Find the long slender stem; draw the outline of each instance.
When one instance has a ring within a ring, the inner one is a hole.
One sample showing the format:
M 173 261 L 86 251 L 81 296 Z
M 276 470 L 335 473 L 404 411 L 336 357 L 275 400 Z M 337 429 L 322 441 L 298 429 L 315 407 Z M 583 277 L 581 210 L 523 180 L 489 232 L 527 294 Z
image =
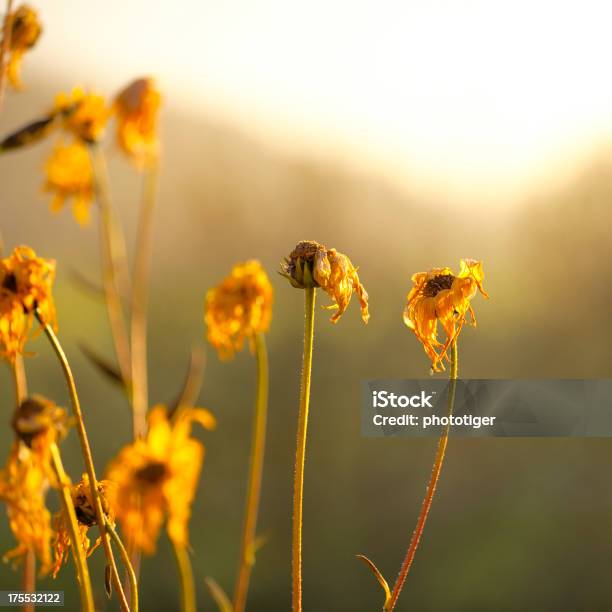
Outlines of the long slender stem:
M 107 310 L 117 361 L 122 378 L 126 384 L 131 385 L 130 348 L 121 298 L 120 285 L 121 275 L 125 276 L 127 272 L 124 238 L 120 234 L 110 198 L 108 183 L 108 174 L 104 155 L 98 144 L 93 143 L 89 148 L 95 182 L 98 203 L 100 210 L 100 239 L 102 274 Z
M 188 551 L 185 546 L 178 544 L 173 541 L 172 543 L 179 574 L 181 586 L 181 608 L 182 612 L 196 612 L 196 595 L 192 569 Z
M 100 497 L 93 459 L 73 375 L 68 361 L 59 341 L 52 328 L 41 322 L 45 333 L 60 363 L 68 388 L 83 456 L 88 474 L 97 522 L 108 566 L 110 568 L 112 583 L 118 595 L 121 608 L 123 612 L 129 612 L 130 609 L 125 596 L 118 573 L 106 526 L 102 503 Z
M 394 585 L 391 596 L 384 608 L 385 612 L 394 610 L 402 588 L 409 572 L 425 526 L 441 471 L 449 436 L 450 426 L 450 421 L 444 429 L 439 440 L 437 451 L 430 479 L 418 518 L 417 523 L 399 573 Z M 450 418 L 453 411 L 455 398 L 458 367 L 457 346 L 456 340 L 451 346 L 450 380 L 448 394 L 448 406 L 447 413 Z
M 292 535 L 292 612 L 301 612 L 302 608 L 302 544 L 303 498 L 304 473 L 311 376 L 314 332 L 314 322 L 316 291 L 315 287 L 305 288 L 305 319 L 303 361 L 301 376 L 300 398 L 294 478 L 293 518 Z
M 6 86 L 7 72 L 7 59 L 10 48 L 11 41 L 12 25 L 13 0 L 7 0 L 6 5 L 6 14 L 4 19 L 2 45 L 0 49 L 0 111 L 3 105 Z
M 148 406 L 147 345 L 147 312 L 153 229 L 153 215 L 156 197 L 157 181 L 157 164 L 145 170 L 140 216 L 136 241 L 131 302 L 131 360 L 133 425 L 134 437 L 144 436 L 146 432 L 146 413 Z
M 12 365 L 11 369 L 14 383 L 15 399 L 15 404 L 17 409 L 27 397 L 27 382 L 22 355 L 17 355 Z M 29 548 L 26 553 L 23 566 L 22 585 L 22 590 L 26 592 L 33 592 L 36 587 L 36 557 L 33 549 Z M 22 608 L 22 612 L 33 612 L 34 608 L 33 604 L 25 604 Z
M 233 612 L 244 612 L 247 598 L 250 576 L 255 560 L 255 544 L 257 520 L 259 506 L 265 450 L 268 395 L 268 363 L 265 339 L 264 334 L 256 334 L 255 339 L 257 366 L 257 380 L 256 399 L 252 435 L 250 462 L 245 513 L 241 545 L 238 574 L 233 601 Z
M 61 502 L 68 525 L 72 552 L 76 568 L 82 611 L 91 612 L 95 610 L 92 590 L 85 552 L 82 544 L 76 515 L 70 489 L 70 481 L 64 470 L 59 449 L 54 442 L 51 446 L 51 457 L 54 470 L 60 489 Z
M 130 586 L 130 596 L 131 612 L 138 612 L 139 607 L 138 596 L 138 587 L 136 575 L 133 567 L 131 563 L 129 555 L 126 549 L 114 528 L 108 521 L 106 526 L 111 538 L 119 550 L 120 555 L 124 564 L 127 573 L 129 578 Z
M 11 365 L 11 370 L 13 377 L 15 396 L 15 404 L 18 408 L 26 398 L 28 393 L 27 388 L 27 382 L 25 374 L 23 359 L 22 355 L 17 355 L 14 362 Z

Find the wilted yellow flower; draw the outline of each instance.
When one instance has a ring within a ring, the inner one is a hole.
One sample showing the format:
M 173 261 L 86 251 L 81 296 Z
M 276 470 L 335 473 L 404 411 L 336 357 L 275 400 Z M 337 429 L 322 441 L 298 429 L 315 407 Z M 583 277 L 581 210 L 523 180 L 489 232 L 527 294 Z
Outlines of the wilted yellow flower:
M 208 340 L 218 351 L 222 358 L 232 358 L 235 352 L 242 349 L 245 338 L 249 340 L 252 351 L 255 334 L 267 332 L 271 321 L 273 297 L 273 288 L 265 271 L 260 262 L 255 259 L 234 266 L 231 272 L 220 285 L 208 291 L 206 298 L 205 319 Z
M 54 194 L 50 207 L 53 212 L 58 212 L 63 208 L 67 200 L 72 199 L 72 208 L 75 219 L 81 224 L 87 224 L 90 220 L 90 211 L 94 196 L 94 181 L 93 172 L 89 155 L 85 145 L 77 141 L 69 145 L 57 144 L 45 165 L 46 179 L 44 190 Z
M 207 410 L 180 406 L 171 416 L 165 406 L 159 405 L 150 410 L 148 421 L 148 435 L 123 448 L 107 469 L 106 477 L 116 485 L 110 490 L 109 501 L 114 509 L 126 539 L 143 552 L 151 554 L 155 551 L 156 543 L 163 520 L 167 518 L 167 531 L 171 540 L 178 545 L 185 546 L 188 542 L 188 523 L 204 456 L 204 446 L 190 435 L 192 422 L 196 421 L 207 429 L 214 429 L 215 419 Z
M 159 145 L 157 127 L 159 109 L 161 102 L 161 96 L 152 78 L 141 78 L 134 81 L 121 91 L 117 96 L 114 103 L 114 108 L 117 118 L 117 141 L 121 149 L 141 168 L 146 166 L 157 158 L 159 151 Z
M 449 268 L 435 268 L 427 272 L 416 273 L 412 277 L 413 287 L 408 295 L 403 314 L 404 323 L 414 332 L 432 361 L 432 370 L 436 372 L 444 370 L 443 359 L 448 358 L 447 353 L 448 349 L 457 338 L 466 320 L 466 314 L 470 312 L 472 325 L 477 324 L 470 301 L 479 290 L 485 298 L 489 298 L 482 285 L 484 275 L 482 262 L 469 259 L 461 259 L 459 274 L 455 276 Z M 439 319 L 446 335 L 446 341 L 443 345 L 437 338 L 437 323 Z
M 85 93 L 81 88 L 76 88 L 69 94 L 61 93 L 56 96 L 55 102 L 54 113 L 60 115 L 63 119 L 64 128 L 82 142 L 91 143 L 98 141 L 104 130 L 110 114 L 110 110 L 107 106 L 104 97 L 94 93 Z
M 57 407 L 54 403 L 39 396 L 33 396 L 23 401 L 13 416 L 12 423 L 16 436 L 5 468 L 0 471 L 0 500 L 6 504 L 10 527 L 18 543 L 17 547 L 4 555 L 5 560 L 21 560 L 30 549 L 35 553 L 41 564 L 40 570 L 41 574 L 46 574 L 51 566 L 50 544 L 53 533 L 50 514 L 45 505 L 46 494 L 54 478 L 50 463 L 50 446 L 65 435 L 67 420 L 66 410 Z
M 102 542 L 99 536 L 92 546 L 87 534 L 89 529 L 97 523 L 94 502 L 92 498 L 88 474 L 83 473 L 81 481 L 71 487 L 71 496 L 78 524 L 81 545 L 86 555 L 90 556 Z M 68 561 L 71 542 L 70 535 L 69 520 L 63 508 L 54 518 L 54 524 L 56 532 L 53 545 L 54 551 L 54 561 L 51 575 L 55 578 L 64 563 Z M 98 481 L 98 490 L 104 513 L 110 523 L 114 528 L 115 522 L 114 512 L 108 500 L 109 493 L 115 485 L 107 480 Z
M 10 45 L 9 47 L 10 55 L 7 66 L 7 74 L 8 80 L 14 89 L 22 89 L 20 74 L 21 61 L 25 53 L 35 45 L 42 31 L 42 28 L 36 11 L 26 4 L 20 6 L 11 14 L 5 16 L 5 25 L 9 19 L 11 26 Z
M 332 298 L 335 303 L 327 308 L 337 310 L 330 320 L 335 324 L 346 310 L 354 291 L 357 295 L 361 306 L 361 315 L 365 324 L 369 321 L 368 294 L 360 281 L 356 269 L 352 264 L 349 258 L 335 249 L 330 249 L 314 241 L 300 241 L 281 266 L 281 274 L 287 278 L 295 288 L 320 287 Z
M 24 346 L 30 334 L 36 311 L 43 324 L 47 323 L 56 328 L 56 314 L 52 294 L 52 286 L 55 274 L 55 261 L 37 257 L 34 251 L 26 246 L 18 246 L 10 256 L 0 260 L 0 356 L 13 361 L 17 354 L 23 353 Z

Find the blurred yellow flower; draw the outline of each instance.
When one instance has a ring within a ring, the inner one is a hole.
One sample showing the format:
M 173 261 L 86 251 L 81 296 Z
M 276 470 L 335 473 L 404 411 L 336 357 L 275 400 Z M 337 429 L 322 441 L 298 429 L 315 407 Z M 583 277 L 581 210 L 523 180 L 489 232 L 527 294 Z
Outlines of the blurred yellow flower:
M 87 534 L 89 529 L 96 524 L 95 508 L 91 493 L 91 489 L 88 474 L 83 473 L 81 481 L 71 487 L 71 496 L 78 524 L 81 544 L 86 556 L 90 556 L 102 542 L 99 536 L 92 546 Z M 63 564 L 68 561 L 71 542 L 70 537 L 69 520 L 63 509 L 54 516 L 54 524 L 56 532 L 53 544 L 54 552 L 54 561 L 52 569 L 52 577 L 56 577 Z M 102 504 L 103 510 L 111 525 L 115 526 L 115 518 L 113 510 L 108 500 L 109 492 L 113 487 L 113 483 L 106 480 L 98 481 L 98 490 Z
M 90 210 L 94 197 L 94 180 L 91 162 L 86 146 L 78 141 L 68 145 L 60 143 L 56 145 L 45 165 L 46 179 L 44 190 L 54 194 L 51 204 L 51 210 L 57 212 L 61 210 L 69 199 L 73 200 L 72 205 L 74 217 L 81 224 L 87 224 L 90 220 Z
M 338 309 L 331 319 L 331 323 L 336 323 L 346 310 L 355 291 L 360 302 L 362 318 L 365 324 L 369 321 L 368 295 L 359 278 L 357 271 L 347 256 L 339 252 L 335 248 L 330 249 L 314 241 L 301 241 L 281 265 L 281 274 L 287 278 L 295 288 L 320 287 L 330 296 L 335 303 L 328 309 Z
M 407 302 L 403 314 L 404 323 L 414 331 L 432 362 L 432 370 L 436 372 L 444 370 L 443 359 L 448 358 L 447 353 L 448 349 L 457 338 L 465 322 L 467 311 L 471 316 L 471 324 L 475 326 L 476 320 L 470 302 L 478 290 L 485 298 L 489 298 L 482 285 L 484 275 L 482 262 L 469 259 L 461 259 L 459 274 L 455 276 L 449 268 L 435 268 L 425 272 L 417 273 L 412 276 L 413 287 L 407 297 Z M 443 345 L 437 338 L 437 323 L 439 319 L 446 335 L 446 341 Z
M 117 141 L 120 147 L 140 168 L 145 167 L 157 159 L 159 152 L 159 144 L 157 128 L 158 116 L 161 100 L 161 96 L 152 78 L 141 78 L 132 82 L 117 95 L 113 107 L 117 117 Z
M 22 84 L 20 74 L 21 61 L 26 52 L 35 45 L 42 31 L 42 27 L 36 11 L 24 3 L 16 9 L 13 13 L 5 16 L 5 25 L 10 18 L 11 27 L 10 44 L 9 48 L 10 54 L 7 66 L 7 73 L 8 81 L 14 89 L 22 89 Z
M 35 553 L 41 565 L 40 570 L 41 574 L 46 574 L 51 568 L 50 544 L 53 533 L 50 514 L 45 505 L 45 497 L 50 485 L 55 483 L 50 463 L 50 446 L 66 434 L 67 412 L 48 400 L 39 396 L 32 396 L 24 401 L 15 412 L 12 423 L 16 436 L 4 469 L 0 470 L 0 500 L 6 504 L 10 527 L 18 543 L 17 547 L 4 555 L 5 560 L 22 560 L 30 549 Z
M 230 274 L 216 287 L 209 290 L 206 297 L 205 316 L 208 340 L 217 350 L 222 359 L 233 357 L 235 351 L 240 351 L 243 347 L 245 338 L 249 340 L 252 351 L 255 334 L 267 332 L 272 317 L 273 288 L 265 271 L 260 262 L 255 259 L 234 266 Z
M 145 553 L 151 554 L 155 551 L 156 543 L 163 520 L 167 518 L 167 531 L 170 538 L 177 545 L 184 546 L 188 544 L 188 523 L 204 457 L 204 446 L 197 440 L 191 437 L 191 424 L 194 420 L 207 429 L 215 428 L 215 419 L 208 410 L 180 406 L 171 416 L 165 406 L 159 405 L 150 410 L 148 421 L 148 435 L 123 448 L 107 469 L 106 478 L 115 484 L 109 492 L 109 500 L 128 542 Z
M 26 246 L 18 246 L 10 256 L 0 260 L 0 356 L 12 362 L 18 354 L 23 353 L 25 343 L 30 335 L 36 311 L 42 323 L 56 327 L 56 315 L 52 292 L 52 286 L 55 274 L 55 261 L 37 257 L 34 251 Z
M 79 140 L 86 143 L 93 143 L 98 141 L 102 135 L 110 115 L 110 110 L 107 106 L 104 97 L 97 94 L 87 93 L 76 87 L 70 94 L 61 93 L 56 96 L 54 109 L 54 113 L 60 115 L 63 119 L 64 128 Z

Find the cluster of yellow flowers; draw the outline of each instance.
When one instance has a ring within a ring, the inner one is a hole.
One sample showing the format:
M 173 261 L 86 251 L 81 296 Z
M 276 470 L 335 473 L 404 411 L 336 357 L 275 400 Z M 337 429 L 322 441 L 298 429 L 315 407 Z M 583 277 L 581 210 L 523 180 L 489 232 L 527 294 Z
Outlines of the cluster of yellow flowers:
M 5 554 L 4 558 L 20 560 L 31 550 L 35 552 L 41 564 L 41 573 L 47 573 L 51 566 L 51 554 L 50 549 L 53 532 L 51 528 L 51 517 L 45 503 L 46 494 L 50 486 L 56 482 L 51 466 L 50 447 L 65 435 L 67 424 L 66 411 L 45 398 L 36 395 L 24 400 L 17 408 L 13 417 L 12 423 L 15 434 L 15 440 L 10 451 L 5 468 L 0 471 L 0 498 L 6 505 L 11 529 L 18 543 L 17 547 Z
M 58 212 L 71 200 L 75 218 L 81 224 L 88 224 L 96 188 L 90 150 L 99 143 L 111 118 L 116 118 L 116 140 L 118 146 L 138 168 L 143 169 L 155 164 L 159 155 L 159 146 L 157 126 L 161 97 L 152 78 L 139 78 L 128 85 L 115 96 L 113 103 L 109 105 L 103 96 L 77 87 L 70 94 L 58 93 L 51 111 L 6 137 L 0 144 L 0 151 L 15 149 L 38 142 L 57 129 L 62 133 L 45 164 L 46 179 L 43 189 L 52 194 L 51 211 Z
M 166 519 L 169 538 L 182 546 L 188 543 L 187 525 L 204 457 L 204 445 L 191 436 L 191 422 L 197 422 L 209 431 L 215 427 L 215 419 L 208 410 L 179 405 L 173 411 L 159 404 L 149 412 L 147 436 L 125 447 L 109 465 L 106 479 L 97 483 L 105 514 L 112 526 L 118 520 L 133 549 L 153 554 L 161 525 Z M 39 558 L 41 575 L 51 572 L 55 577 L 68 556 L 70 541 L 68 518 L 64 510 L 52 520 L 45 501 L 47 490 L 61 486 L 52 467 L 51 450 L 66 434 L 68 422 L 66 410 L 35 394 L 25 399 L 16 409 L 12 422 L 16 437 L 4 469 L 0 470 L 0 500 L 6 504 L 11 529 L 18 543 L 17 547 L 5 554 L 5 559 L 21 560 L 30 550 Z M 36 316 L 42 325 L 56 324 L 52 285 L 55 268 L 54 262 L 38 257 L 29 247 L 20 246 L 8 257 L 0 260 L 0 337 L 3 349 L 2 356 L 14 367 L 23 354 Z M 96 520 L 89 479 L 86 473 L 71 489 L 83 550 L 88 556 L 99 546 L 101 538 L 91 545 L 87 533 Z M 56 559 L 51 561 L 51 547 Z

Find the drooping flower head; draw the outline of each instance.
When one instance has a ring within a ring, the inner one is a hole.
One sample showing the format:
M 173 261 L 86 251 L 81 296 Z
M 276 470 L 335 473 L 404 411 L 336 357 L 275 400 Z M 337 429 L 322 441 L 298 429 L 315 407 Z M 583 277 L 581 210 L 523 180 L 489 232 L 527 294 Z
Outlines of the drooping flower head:
M 191 425 L 194 420 L 207 429 L 214 429 L 215 421 L 211 413 L 203 409 L 180 406 L 171 416 L 165 406 L 159 405 L 150 410 L 148 421 L 149 428 L 146 436 L 123 448 L 107 469 L 106 478 L 115 484 L 110 491 L 109 499 L 126 538 L 138 549 L 147 554 L 154 553 L 160 529 L 165 519 L 169 538 L 178 545 L 183 546 L 188 545 L 188 523 L 204 456 L 204 446 L 197 440 L 191 437 Z
M 80 543 L 87 558 L 101 545 L 101 536 L 92 545 L 88 537 L 88 530 L 97 523 L 94 502 L 92 498 L 89 478 L 87 473 L 83 473 L 81 481 L 71 487 L 71 497 L 74 507 L 79 529 Z M 70 555 L 70 537 L 69 520 L 63 508 L 54 518 L 54 524 L 56 532 L 53 544 L 54 554 L 54 562 L 51 571 L 54 578 L 56 577 L 63 564 L 67 562 Z M 114 527 L 115 523 L 115 515 L 112 507 L 108 500 L 110 491 L 115 487 L 110 481 L 100 480 L 97 487 L 103 511 L 109 523 Z
M 43 324 L 49 324 L 56 328 L 56 315 L 52 292 L 52 286 L 55 274 L 55 261 L 37 257 L 35 252 L 27 246 L 18 246 L 10 256 L 0 260 L 0 356 L 12 362 L 18 354 L 23 353 L 25 343 L 30 335 L 36 313 Z
M 79 141 L 66 145 L 58 142 L 45 165 L 46 181 L 43 189 L 54 194 L 50 207 L 53 212 L 59 212 L 65 205 L 67 200 L 72 200 L 72 208 L 75 219 L 81 224 L 87 224 L 90 219 L 90 211 L 94 198 L 94 183 L 93 172 L 89 155 L 86 146 Z
M 230 274 L 216 287 L 209 290 L 206 297 L 205 314 L 205 323 L 207 327 L 207 339 L 217 350 L 222 359 L 233 358 L 234 352 L 242 350 L 245 339 L 248 339 L 252 350 L 255 336 L 268 330 L 272 315 L 273 289 L 267 274 L 259 261 L 251 260 L 234 266 Z
M 346 310 L 355 291 L 360 302 L 362 319 L 366 324 L 369 320 L 368 295 L 359 278 L 357 270 L 346 255 L 313 241 L 301 241 L 281 265 L 281 274 L 288 279 L 293 287 L 297 288 L 320 287 L 330 296 L 335 303 L 327 308 L 338 310 L 331 318 L 331 323 L 336 323 Z
M 34 46 L 38 40 L 42 31 L 42 27 L 36 11 L 26 4 L 22 4 L 12 13 L 5 16 L 5 25 L 10 19 L 10 45 L 9 47 L 10 55 L 7 66 L 7 74 L 8 80 L 12 87 L 17 90 L 22 89 L 22 84 L 20 76 L 20 71 L 22 59 L 26 52 Z
M 152 78 L 141 78 L 132 82 L 117 95 L 113 106 L 117 119 L 117 143 L 127 156 L 131 158 L 138 167 L 143 168 L 153 162 L 159 154 L 159 144 L 157 127 L 159 110 L 161 103 L 161 96 Z
M 403 314 L 404 323 L 414 331 L 432 362 L 432 372 L 444 371 L 443 358 L 448 359 L 447 352 L 452 343 L 458 338 L 469 311 L 472 326 L 476 324 L 474 312 L 470 302 L 478 290 L 485 298 L 489 298 L 482 285 L 484 277 L 482 262 L 464 258 L 460 262 L 460 272 L 455 276 L 450 268 L 435 268 L 425 272 L 416 273 L 412 277 L 413 286 L 407 297 L 407 302 Z M 446 335 L 446 340 L 443 344 L 438 340 L 437 331 L 438 320 Z
M 85 143 L 93 143 L 98 141 L 103 133 L 110 115 L 110 110 L 107 106 L 104 97 L 94 93 L 87 93 L 79 88 L 74 88 L 70 94 L 60 93 L 56 96 L 53 113 L 62 118 L 64 129 L 71 134 L 78 140 Z
M 50 447 L 66 434 L 67 416 L 66 411 L 40 396 L 32 396 L 20 404 L 13 417 L 12 425 L 16 435 L 5 468 L 0 471 L 0 500 L 6 504 L 7 513 L 11 530 L 18 543 L 16 547 L 4 555 L 5 560 L 21 561 L 29 551 L 33 551 L 39 560 L 41 574 L 45 574 L 51 569 L 51 557 L 50 546 L 53 533 L 50 514 L 45 503 L 45 497 L 50 485 L 54 483 L 54 477 L 50 462 Z

